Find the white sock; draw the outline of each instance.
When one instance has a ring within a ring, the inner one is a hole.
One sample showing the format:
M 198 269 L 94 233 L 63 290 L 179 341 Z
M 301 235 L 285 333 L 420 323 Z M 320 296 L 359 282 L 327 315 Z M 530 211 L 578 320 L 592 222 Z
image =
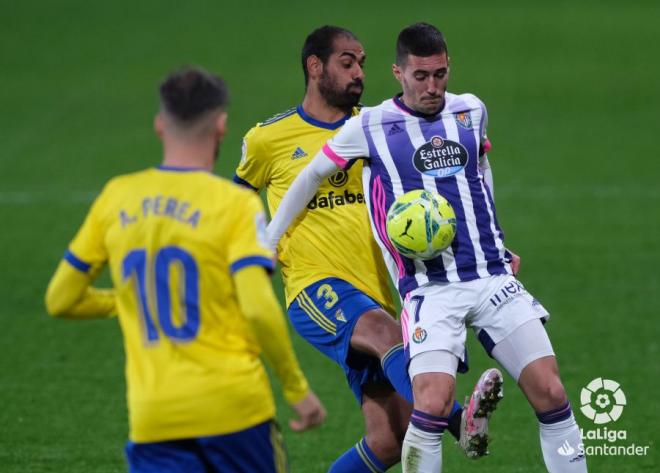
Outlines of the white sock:
M 587 473 L 587 463 L 584 455 L 583 444 L 578 426 L 572 413 L 569 418 L 559 422 L 548 424 L 539 422 L 540 430 L 540 438 L 541 446 L 546 467 L 549 473 Z
M 410 423 L 407 430 L 403 443 L 401 464 L 403 473 L 441 473 L 442 469 L 442 450 L 441 445 L 443 432 L 428 432 L 417 427 Z

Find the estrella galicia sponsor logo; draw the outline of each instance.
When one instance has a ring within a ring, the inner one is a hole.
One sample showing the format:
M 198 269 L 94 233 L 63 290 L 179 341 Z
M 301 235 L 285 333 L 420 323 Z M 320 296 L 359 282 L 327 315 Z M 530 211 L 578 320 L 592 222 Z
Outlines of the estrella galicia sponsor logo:
M 418 148 L 413 155 L 413 164 L 418 171 L 424 174 L 439 178 L 451 176 L 459 172 L 465 168 L 468 160 L 468 152 L 462 144 L 457 142 L 445 139 L 439 136 L 433 136 L 430 140 Z
M 420 327 L 416 327 L 413 333 L 412 339 L 414 343 L 420 344 L 424 342 L 425 341 L 427 337 L 427 333 L 424 329 Z
M 317 195 L 308 203 L 307 208 L 311 210 L 323 208 L 335 209 L 333 208 L 357 203 L 361 204 L 365 202 L 364 196 L 361 192 L 353 193 L 346 190 L 344 192 L 335 194 L 335 192 L 331 191 L 329 193 Z
M 341 187 L 347 183 L 348 181 L 348 177 L 349 177 L 347 172 L 343 170 L 339 170 L 339 171 L 335 173 L 335 174 L 328 178 L 328 180 L 331 185 L 335 187 Z
M 463 128 L 467 129 L 471 129 L 472 127 L 472 123 L 471 116 L 469 111 L 465 112 L 459 112 L 454 114 L 455 120 L 457 124 Z

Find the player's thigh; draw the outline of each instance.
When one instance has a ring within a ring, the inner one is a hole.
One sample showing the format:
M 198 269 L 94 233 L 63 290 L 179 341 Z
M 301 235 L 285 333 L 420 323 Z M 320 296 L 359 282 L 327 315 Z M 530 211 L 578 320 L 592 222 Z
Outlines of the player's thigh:
M 489 355 L 493 356 L 493 348 L 520 327 L 531 321 L 540 319 L 547 320 L 550 315 L 537 299 L 532 296 L 516 278 L 510 275 L 498 275 L 478 280 L 479 292 L 477 302 L 468 319 L 468 323 L 473 327 L 479 340 Z
M 204 460 L 193 438 L 189 440 L 141 443 L 127 442 L 125 450 L 129 473 L 159 473 L 163 472 L 178 473 L 206 473 L 207 469 Z
M 351 339 L 355 327 L 358 321 L 363 314 L 370 311 L 380 309 L 378 303 L 345 281 L 335 278 L 326 278 L 307 287 L 299 293 L 289 307 L 288 311 L 289 317 L 296 331 L 307 341 L 338 364 L 344 365 L 349 355 Z
M 282 473 L 288 471 L 286 455 L 281 433 L 275 421 L 268 421 L 253 427 L 234 433 L 222 435 L 198 438 L 197 440 L 204 457 L 208 472 L 227 473 Z
M 492 350 L 492 355 L 507 371 L 517 382 L 521 382 L 521 374 L 527 372 L 526 378 L 537 378 L 537 371 L 541 377 L 544 373 L 549 376 L 558 374 L 552 346 L 546 331 L 540 319 L 532 319 L 519 326 L 495 345 Z M 550 358 L 542 363 L 535 363 L 538 359 Z
M 463 288 L 450 284 L 432 284 L 418 288 L 407 295 L 404 301 L 401 319 L 403 342 L 411 360 L 422 353 L 442 351 L 452 353 L 462 362 L 466 361 L 465 354 L 465 344 L 466 336 L 465 321 L 471 305 L 470 293 Z
M 351 338 L 351 348 L 376 357 L 381 358 L 393 347 L 399 345 L 403 342 L 400 324 L 389 314 L 381 308 L 375 308 L 367 311 L 360 315 L 354 328 Z
M 401 449 L 411 414 L 412 406 L 396 393 L 387 382 L 371 382 L 362 386 L 362 410 L 365 421 L 367 446 L 375 453 L 378 458 L 389 466 L 398 462 L 400 458 Z

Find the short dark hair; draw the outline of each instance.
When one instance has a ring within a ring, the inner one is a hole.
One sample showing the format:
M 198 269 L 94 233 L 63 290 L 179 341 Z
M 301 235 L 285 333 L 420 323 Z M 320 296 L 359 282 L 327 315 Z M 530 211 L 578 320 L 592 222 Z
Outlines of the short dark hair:
M 400 66 L 406 63 L 408 55 L 412 55 L 422 57 L 426 57 L 437 54 L 448 53 L 447 46 L 443 34 L 434 26 L 427 23 L 417 23 L 407 27 L 401 31 L 398 37 L 396 47 L 396 64 Z
M 301 55 L 303 72 L 306 86 L 308 82 L 307 60 L 310 56 L 315 55 L 325 64 L 327 60 L 333 51 L 334 41 L 338 36 L 344 36 L 351 39 L 357 40 L 357 38 L 350 30 L 335 26 L 326 25 L 316 29 L 308 35 L 303 46 Z
M 193 66 L 186 66 L 170 74 L 161 84 L 159 88 L 161 104 L 164 110 L 182 124 L 192 124 L 208 112 L 219 109 L 223 109 L 228 103 L 228 92 L 225 82 L 219 76 L 214 75 L 199 67 Z

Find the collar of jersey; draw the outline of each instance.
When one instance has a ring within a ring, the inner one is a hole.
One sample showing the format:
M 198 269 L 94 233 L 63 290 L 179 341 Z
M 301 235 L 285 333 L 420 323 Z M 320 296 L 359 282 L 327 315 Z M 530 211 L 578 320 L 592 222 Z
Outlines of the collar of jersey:
M 441 113 L 446 103 L 446 99 L 441 109 L 437 113 L 433 114 L 425 114 L 414 110 L 405 105 L 401 97 L 404 94 L 400 93 L 392 98 L 395 105 L 402 110 L 411 115 L 431 121 L 437 120 L 441 118 Z
M 164 171 L 177 172 L 189 172 L 202 171 L 207 172 L 206 169 L 201 168 L 197 167 L 189 167 L 169 166 L 161 165 L 156 167 L 156 169 Z
M 308 123 L 314 126 L 331 130 L 334 130 L 340 127 L 352 116 L 349 112 L 346 116 L 335 122 L 330 123 L 317 120 L 306 114 L 301 104 L 296 109 L 301 118 Z

